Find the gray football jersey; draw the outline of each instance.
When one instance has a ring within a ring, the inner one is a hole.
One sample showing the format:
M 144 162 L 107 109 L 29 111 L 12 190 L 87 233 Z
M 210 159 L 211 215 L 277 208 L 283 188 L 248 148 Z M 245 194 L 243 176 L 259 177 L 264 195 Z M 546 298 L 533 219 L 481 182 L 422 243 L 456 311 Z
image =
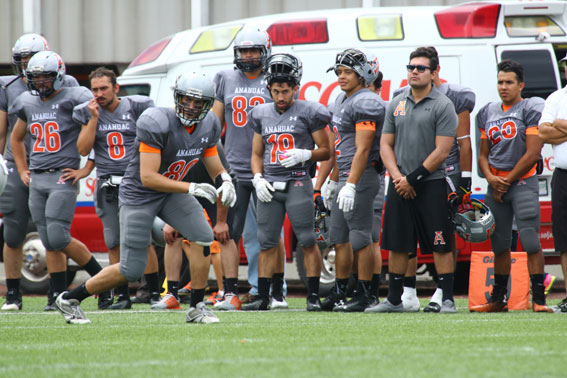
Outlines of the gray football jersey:
M 247 78 L 240 70 L 225 70 L 217 73 L 214 79 L 216 87 L 216 99 L 225 104 L 225 114 L 226 130 L 224 146 L 227 158 L 234 172 L 239 180 L 252 181 L 250 162 L 252 151 L 252 141 L 254 132 L 248 124 L 249 113 L 253 107 L 261 104 L 273 102 L 262 74 L 254 79 Z
M 8 131 L 12 130 L 17 120 L 17 115 L 13 113 L 9 113 L 10 108 L 18 96 L 23 93 L 29 91 L 29 89 L 23 80 L 24 79 L 17 80 L 11 84 L 6 88 L 2 88 L 1 86 L 8 84 L 17 76 L 10 76 L 0 77 L 0 111 L 1 110 L 8 113 Z M 73 76 L 66 75 L 63 85 L 65 87 L 75 87 L 79 86 L 77 81 Z M 10 143 L 8 140 L 5 158 L 7 160 L 13 161 L 13 157 Z M 25 139 L 26 152 L 29 156 L 31 136 L 28 134 Z
M 528 128 L 537 127 L 545 104 L 544 99 L 537 97 L 524 99 L 513 106 L 504 113 L 500 102 L 493 102 L 486 105 L 480 109 L 476 117 L 476 125 L 479 129 L 481 133 L 485 135 L 489 142 L 490 148 L 488 159 L 490 166 L 499 170 L 507 171 L 511 171 L 526 151 L 526 132 Z
M 338 167 L 340 172 L 349 172 L 351 167 L 352 161 L 356 151 L 356 125 L 365 122 L 371 122 L 375 123 L 376 129 L 373 140 L 371 150 L 368 156 L 367 167 L 374 161 L 378 161 L 380 157 L 379 152 L 379 146 L 385 114 L 385 107 L 379 96 L 375 93 L 367 89 L 362 89 L 347 97 L 344 92 L 338 96 L 333 106 L 332 121 L 332 130 L 335 135 L 335 147 L 337 158 Z
M 471 113 L 474 109 L 476 98 L 475 93 L 469 88 L 458 84 L 446 83 L 442 83 L 437 89 L 452 101 L 457 115 L 467 110 Z M 445 162 L 446 166 L 447 174 L 460 173 L 460 154 L 457 140 L 455 139 L 449 155 Z M 404 86 L 406 87 L 399 88 L 394 91 L 393 97 L 395 97 L 404 91 L 404 90 L 410 86 Z
M 123 175 L 128 165 L 134 154 L 134 142 L 136 135 L 136 121 L 147 108 L 155 106 L 153 100 L 148 97 L 135 95 L 136 96 L 125 96 L 120 98 L 120 102 L 116 109 L 111 113 L 99 106 L 99 117 L 94 146 L 93 146 L 95 161 L 97 168 L 97 177 L 108 174 Z M 75 107 L 73 113 L 73 119 L 78 123 L 82 125 L 86 125 L 90 119 L 90 114 L 87 101 Z
M 81 125 L 72 119 L 73 108 L 77 105 L 88 100 L 93 97 L 91 91 L 84 87 L 63 87 L 60 92 L 46 102 L 39 97 L 27 92 L 22 93 L 16 100 L 9 111 L 27 123 L 27 131 L 31 136 L 31 143 L 29 151 L 30 169 L 45 169 L 66 167 L 75 169 L 79 169 L 80 157 L 76 145 Z
M 139 150 L 140 142 L 161 151 L 161 164 L 158 172 L 171 179 L 179 181 L 188 181 L 187 174 L 198 162 L 207 149 L 216 145 L 220 137 L 220 122 L 214 113 L 211 112 L 197 125 L 191 135 L 181 123 L 176 115 L 175 108 L 153 107 L 148 109 L 138 118 L 136 130 L 135 151 Z M 140 154 L 136 152 L 126 171 L 120 186 L 119 199 L 121 204 L 138 205 L 154 201 L 164 197 L 169 194 L 144 187 L 140 178 Z
M 397 163 L 402 174 L 407 175 L 419 167 L 435 148 L 435 136 L 444 136 L 455 137 L 457 126 L 457 115 L 449 98 L 433 87 L 429 94 L 416 104 L 408 87 L 390 102 L 386 111 L 386 118 L 384 124 L 383 133 L 395 134 L 394 151 Z M 435 171 L 425 180 L 442 179 L 445 175 L 445 162 Z
M 210 176 L 201 158 L 198 163 L 193 166 L 188 173 L 187 178 L 187 182 L 206 183 L 215 186 L 215 183 Z M 217 149 L 219 157 L 224 168 L 233 176 L 230 167 L 225 155 L 220 138 L 217 144 Z M 233 181 L 235 178 L 233 177 Z
M 285 181 L 296 179 L 309 178 L 309 169 L 314 162 L 310 160 L 302 164 L 287 168 L 281 165 L 280 161 L 286 150 L 295 148 L 312 150 L 315 145 L 311 134 L 316 131 L 325 127 L 329 123 L 331 116 L 324 106 L 316 102 L 297 100 L 283 114 L 277 111 L 273 103 L 258 105 L 250 112 L 249 122 L 255 133 L 262 135 L 265 149 L 264 154 L 264 177 L 269 181 Z

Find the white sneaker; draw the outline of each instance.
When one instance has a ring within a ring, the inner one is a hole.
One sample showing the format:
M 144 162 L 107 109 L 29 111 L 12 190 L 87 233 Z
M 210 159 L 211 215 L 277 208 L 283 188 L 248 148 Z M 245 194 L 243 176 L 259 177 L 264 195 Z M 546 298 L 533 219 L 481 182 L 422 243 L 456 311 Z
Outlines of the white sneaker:
M 80 302 L 75 299 L 71 299 L 67 300 L 63 298 L 63 295 L 68 292 L 66 291 L 59 295 L 56 299 L 55 304 L 57 308 L 63 315 L 65 319 L 68 324 L 86 324 L 90 323 L 90 320 L 86 318 L 86 317 L 80 306 Z
M 402 300 L 404 312 L 419 312 L 420 308 L 420 303 L 417 297 L 415 288 L 405 287 L 401 298 Z
M 203 302 L 199 302 L 196 307 L 192 307 L 187 311 L 186 316 L 186 322 L 190 322 L 206 324 L 218 323 L 220 322 L 217 316 L 210 310 L 206 306 Z
M 284 297 L 282 297 L 282 301 L 278 301 L 277 299 L 273 298 L 272 299 L 270 307 L 272 310 L 275 309 L 286 309 L 289 307 Z

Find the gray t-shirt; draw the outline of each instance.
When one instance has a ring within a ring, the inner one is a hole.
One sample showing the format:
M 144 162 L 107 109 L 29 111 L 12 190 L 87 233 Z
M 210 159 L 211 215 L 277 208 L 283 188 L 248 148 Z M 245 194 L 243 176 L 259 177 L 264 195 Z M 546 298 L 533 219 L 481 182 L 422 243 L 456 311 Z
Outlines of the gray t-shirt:
M 383 134 L 395 134 L 394 151 L 398 167 L 403 175 L 407 175 L 417 169 L 435 149 L 435 137 L 440 136 L 455 137 L 458 121 L 454 106 L 450 99 L 433 86 L 428 95 L 416 104 L 411 93 L 411 88 L 408 87 L 392 100 L 388 106 L 383 130 Z M 445 176 L 445 162 L 435 171 L 425 180 L 439 179 Z
M 160 150 L 161 162 L 158 172 L 171 179 L 179 181 L 188 181 L 187 174 L 198 162 L 208 148 L 216 146 L 220 136 L 220 123 L 214 112 L 209 112 L 203 120 L 197 124 L 191 133 L 182 125 L 175 112 L 175 108 L 153 107 L 148 109 L 138 118 L 136 131 L 135 150 L 139 151 L 140 142 Z M 151 202 L 162 198 L 169 193 L 161 192 L 143 186 L 140 177 L 140 154 L 136 152 L 126 171 L 120 186 L 119 197 L 120 204 L 137 205 Z
M 112 114 L 99 105 L 99 116 L 93 149 L 94 153 L 94 158 L 97 168 L 97 177 L 110 174 L 119 175 L 123 175 L 128 165 L 134 154 L 134 142 L 136 135 L 136 121 L 147 108 L 154 106 L 154 102 L 147 96 L 128 96 L 120 98 L 120 102 Z M 75 107 L 73 113 L 73 119 L 78 123 L 85 126 L 91 118 L 87 101 Z
M 1 86 L 6 85 L 16 78 L 16 76 L 12 75 L 10 76 L 6 76 L 0 77 L 0 111 L 1 110 L 8 113 L 8 131 L 11 132 L 17 120 L 17 115 L 13 113 L 9 113 L 10 108 L 18 96 L 25 92 L 30 91 L 27 85 L 22 78 L 15 81 L 6 88 L 2 88 Z M 66 75 L 64 80 L 63 87 L 75 87 L 79 86 L 77 81 L 73 76 Z M 6 152 L 4 158 L 7 160 L 13 161 L 13 157 L 10 143 L 8 140 Z M 26 152 L 29 156 L 31 135 L 27 134 L 25 140 Z
M 310 179 L 309 170 L 314 162 L 310 161 L 287 168 L 280 164 L 280 159 L 286 150 L 295 148 L 313 150 L 314 144 L 312 133 L 325 127 L 330 120 L 330 114 L 324 106 L 316 102 L 296 100 L 289 109 L 282 114 L 277 111 L 273 103 L 258 105 L 250 112 L 250 125 L 256 133 L 261 134 L 264 142 L 264 177 L 269 181 L 286 181 L 294 179 Z
M 217 73 L 214 79 L 216 86 L 216 99 L 225 104 L 225 114 L 226 130 L 224 147 L 228 161 L 239 180 L 252 181 L 250 162 L 252 151 L 252 141 L 254 132 L 248 124 L 249 115 L 252 108 L 260 104 L 273 102 L 262 74 L 254 79 L 250 79 L 239 70 L 225 70 Z
M 498 102 L 493 102 L 486 105 L 480 109 L 476 117 L 476 125 L 480 131 L 483 139 L 485 138 L 489 140 L 490 149 L 488 160 L 490 166 L 499 170 L 506 171 L 511 171 L 517 163 L 526 152 L 526 137 L 528 128 L 535 128 L 535 135 L 537 135 L 537 128 L 545 103 L 544 99 L 537 97 L 524 99 L 513 106 L 505 112 L 502 108 L 502 103 Z
M 43 101 L 39 96 L 32 95 L 29 91 L 19 95 L 9 111 L 27 123 L 27 133 L 31 135 L 31 143 L 29 153 L 29 169 L 79 168 L 80 158 L 76 145 L 81 125 L 72 119 L 72 113 L 75 106 L 92 98 L 93 96 L 90 90 L 84 87 L 63 87 L 55 96 L 47 101 Z
M 332 108 L 332 130 L 335 135 L 335 147 L 339 172 L 344 173 L 349 172 L 351 167 L 353 158 L 356 152 L 356 125 L 370 122 L 375 124 L 375 131 L 371 149 L 368 158 L 367 167 L 371 165 L 373 161 L 377 161 L 380 159 L 379 150 L 380 139 L 384 120 L 385 108 L 383 102 L 377 94 L 365 88 L 358 91 L 347 98 L 344 92 L 339 94 Z

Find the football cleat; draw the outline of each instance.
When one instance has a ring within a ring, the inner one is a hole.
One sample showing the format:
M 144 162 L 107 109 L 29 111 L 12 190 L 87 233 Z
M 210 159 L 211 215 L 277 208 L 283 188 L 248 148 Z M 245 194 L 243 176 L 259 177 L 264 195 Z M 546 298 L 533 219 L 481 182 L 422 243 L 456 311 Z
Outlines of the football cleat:
M 404 311 L 403 306 L 401 302 L 397 305 L 395 305 L 390 302 L 386 299 L 375 306 L 366 308 L 364 311 L 366 313 L 387 313 L 402 312 Z
M 431 301 L 433 302 L 430 302 L 424 307 L 423 312 L 430 313 L 438 313 L 441 311 L 442 305 L 438 304 L 440 303 L 435 302 Z
M 191 292 L 191 281 L 189 281 L 184 287 L 178 290 L 178 295 L 181 296 L 189 295 Z
M 361 294 L 354 297 L 349 301 L 344 304 L 333 307 L 333 312 L 363 312 L 368 306 L 369 301 L 367 296 Z
M 131 297 L 119 295 L 115 303 L 111 305 L 106 309 L 111 310 L 122 310 L 131 309 L 132 305 L 132 302 L 130 298 Z
M 242 298 L 241 303 L 244 304 L 250 303 L 255 301 L 258 299 L 260 299 L 259 295 L 255 294 L 246 293 Z
M 439 312 L 442 313 L 457 313 L 457 310 L 455 304 L 453 300 L 448 299 L 444 301 L 443 302 Z
M 551 289 L 557 277 L 547 273 L 545 274 L 544 285 L 544 295 L 547 296 Z
M 156 310 L 180 310 L 182 309 L 177 298 L 173 295 L 171 293 L 167 293 L 159 302 L 151 305 L 151 309 Z
M 192 307 L 187 311 L 186 316 L 186 322 L 191 323 L 197 323 L 206 324 L 219 323 L 218 317 L 210 310 L 206 306 L 203 302 L 199 302 L 196 307 Z
M 49 292 L 47 298 L 47 303 L 45 307 L 44 306 L 44 311 L 48 312 L 49 311 L 58 311 L 58 309 L 56 306 L 55 301 L 59 294 L 59 293 L 56 292 L 54 293 Z
M 340 306 L 346 304 L 346 294 L 343 292 L 335 285 L 335 287 L 331 291 L 329 295 L 326 299 L 321 302 L 321 309 L 324 311 L 332 311 L 336 306 Z
M 272 298 L 272 300 L 270 306 L 271 309 L 286 309 L 289 307 L 284 297 L 283 298 L 282 296 L 281 301 L 276 299 L 277 298 Z
M 508 312 L 508 306 L 506 297 L 498 299 L 491 297 L 487 303 L 479 305 L 474 306 L 470 308 L 470 312 Z
M 242 305 L 240 300 L 237 295 L 236 295 L 232 293 L 226 293 L 223 300 L 216 303 L 214 306 L 215 309 L 223 311 L 227 311 L 240 310 Z
M 152 292 L 150 295 L 149 301 L 150 305 L 152 305 L 156 304 L 160 302 L 162 298 L 159 292 Z
M 380 302 L 378 296 L 371 294 L 368 299 L 368 304 L 367 308 L 377 306 Z
M 320 312 L 321 310 L 321 303 L 319 297 L 316 295 L 311 295 L 307 297 L 306 302 L 306 310 L 309 312 Z
M 104 310 L 109 309 L 109 307 L 113 305 L 114 300 L 113 291 L 111 290 L 112 291 L 107 291 L 100 294 L 99 293 L 98 300 L 98 309 L 100 310 Z
M 420 303 L 418 298 L 416 295 L 416 289 L 414 288 L 405 287 L 401 298 L 404 308 L 404 312 L 419 312 L 420 308 Z
M 567 312 L 567 298 L 564 298 L 560 304 L 558 305 L 558 309 L 562 312 Z
M 244 311 L 266 311 L 270 309 L 269 306 L 269 302 L 268 300 L 264 300 L 260 298 L 253 302 L 244 305 L 243 304 L 241 309 Z
M 80 302 L 76 299 L 64 299 L 63 296 L 68 291 L 65 291 L 58 296 L 55 301 L 56 308 L 61 312 L 65 319 L 68 324 L 87 324 L 91 322 L 85 315 L 80 306 Z
M 552 309 L 546 305 L 545 304 L 541 305 L 534 303 L 532 305 L 533 312 L 554 313 L 553 309 Z
M 1 308 L 2 311 L 18 311 L 22 309 L 22 298 L 20 293 L 14 290 L 12 291 L 8 291 L 6 295 L 6 299 L 5 302 Z
M 214 305 L 218 302 L 223 300 L 224 295 L 219 292 L 214 292 L 203 302 L 207 305 Z

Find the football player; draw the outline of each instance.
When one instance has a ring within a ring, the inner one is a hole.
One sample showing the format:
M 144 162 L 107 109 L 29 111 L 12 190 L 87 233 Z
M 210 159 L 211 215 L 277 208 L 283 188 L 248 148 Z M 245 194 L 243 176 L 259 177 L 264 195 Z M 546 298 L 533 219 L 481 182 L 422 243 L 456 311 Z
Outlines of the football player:
M 377 94 L 367 89 L 368 84 L 374 80 L 375 73 L 365 54 L 358 49 L 348 49 L 337 54 L 335 64 L 329 69 L 336 73 L 342 93 L 337 97 L 332 114 L 332 126 L 335 137 L 335 146 L 338 168 L 331 173 L 331 181 L 338 183 L 336 190 L 336 202 L 332 192 L 327 190 L 325 201 L 332 204 L 330 226 L 330 238 L 336 249 L 336 283 L 329 296 L 321 305 L 322 309 L 328 311 L 363 311 L 368 306 L 375 261 L 375 255 L 372 243 L 372 230 L 373 208 L 367 204 L 372 203 L 380 188 L 379 169 L 379 140 L 381 133 L 385 109 Z M 358 294 L 346 304 L 346 289 L 353 262 L 353 252 L 357 255 L 359 281 L 356 289 Z
M 110 264 L 118 263 L 120 259 L 120 244 L 118 206 L 118 193 L 120 182 L 128 165 L 134 154 L 134 142 L 136 135 L 136 121 L 146 108 L 154 106 L 153 100 L 145 96 L 132 96 L 118 97 L 119 86 L 114 72 L 101 66 L 90 73 L 89 80 L 94 97 L 88 101 L 76 106 L 73 111 L 73 119 L 82 126 L 77 142 L 77 149 L 82 156 L 88 156 L 93 150 L 94 154 L 94 160 L 88 160 L 91 167 L 97 166 L 97 181 L 94 198 L 96 211 L 103 224 L 105 242 L 109 252 L 109 260 Z M 113 298 L 101 304 L 101 309 L 127 309 L 131 308 L 128 285 L 123 285 L 117 288 L 118 295 L 117 302 L 113 304 Z M 150 291 L 154 297 L 159 296 L 157 264 L 154 265 L 154 271 L 146 275 L 148 284 L 152 283 Z M 148 261 L 158 261 L 151 244 L 147 252 L 154 255 Z
M 530 275 L 532 298 L 532 308 L 534 312 L 554 312 L 546 304 L 544 282 L 544 258 L 539 239 L 540 213 L 538 179 L 536 173 L 537 163 L 540 157 L 542 146 L 538 133 L 538 125 L 545 103 L 543 99 L 535 97 L 524 99 L 521 94 L 524 87 L 524 67 L 513 60 L 504 60 L 498 64 L 497 87 L 501 102 L 492 102 L 484 106 L 476 116 L 476 123 L 481 135 L 479 158 L 479 166 L 489 185 L 485 197 L 485 202 L 492 212 L 495 222 L 495 229 L 491 239 L 492 249 L 494 253 L 494 287 L 487 303 L 471 307 L 470 312 L 502 312 L 507 311 L 508 286 L 511 264 L 512 223 L 515 216 L 522 245 L 528 255 L 528 271 Z
M 60 293 L 67 288 L 65 264 L 61 264 L 57 251 L 62 251 L 74 260 L 90 274 L 94 275 L 100 271 L 101 267 L 83 243 L 71 237 L 70 229 L 74 214 L 78 188 L 75 184 L 81 176 L 78 172 L 80 158 L 75 144 L 81 127 L 72 120 L 72 107 L 91 98 L 92 94 L 85 87 L 64 87 L 65 77 L 65 65 L 59 55 L 50 51 L 40 51 L 33 55 L 25 69 L 26 79 L 30 90 L 21 94 L 10 107 L 10 113 L 17 117 L 11 136 L 11 145 L 13 156 L 21 181 L 30 188 L 28 202 L 32 218 L 38 230 L 42 242 L 46 249 L 47 266 L 51 276 L 54 293 Z M 30 135 L 29 145 L 26 147 L 26 137 Z M 29 167 L 27 152 L 29 150 Z
M 58 296 L 56 304 L 68 323 L 75 324 L 89 323 L 80 306 L 80 302 L 89 296 L 139 279 L 142 275 L 146 265 L 153 221 L 157 215 L 191 242 L 190 265 L 192 283 L 191 306 L 186 315 L 186 322 L 215 323 L 220 320 L 207 309 L 203 301 L 210 263 L 209 248 L 213 241 L 213 233 L 195 196 L 205 198 L 213 204 L 217 198 L 217 189 L 212 185 L 185 181 L 188 172 L 201 158 L 212 178 L 221 177 L 222 183 L 218 191 L 224 205 L 233 206 L 236 201 L 236 196 L 230 175 L 225 171 L 218 156 L 217 143 L 220 137 L 220 125 L 217 117 L 209 112 L 214 100 L 215 91 L 213 82 L 205 75 L 192 73 L 180 75 L 177 79 L 173 91 L 175 107 L 153 107 L 148 109 L 138 118 L 136 130 L 137 140 L 135 153 L 121 182 L 119 194 L 120 208 L 120 263 L 108 266 L 97 275 L 71 291 Z
M 236 205 L 234 218 L 230 231 L 230 240 L 226 242 L 227 246 L 221 254 L 225 276 L 225 299 L 214 306 L 220 310 L 240 310 L 241 302 L 238 296 L 238 275 L 239 255 L 237 247 L 241 238 L 251 194 L 256 202 L 256 194 L 253 189 L 252 180 L 253 176 L 250 166 L 250 160 L 254 132 L 248 124 L 249 114 L 252 108 L 260 104 L 272 101 L 262 74 L 264 63 L 271 53 L 271 41 L 267 33 L 257 28 L 252 27 L 241 30 L 234 40 L 234 61 L 236 69 L 220 71 L 215 75 L 216 95 L 213 111 L 220 120 L 222 126 L 226 124 L 226 130 L 224 147 L 227 159 L 237 178 L 236 188 L 238 201 Z M 287 307 L 282 293 L 284 260 L 283 243 L 278 250 L 281 256 L 278 262 L 278 275 L 274 287 L 274 296 L 283 307 Z M 251 266 L 256 265 L 257 255 L 247 248 L 246 253 Z M 258 274 L 249 269 L 249 281 L 252 286 L 258 284 L 252 278 Z
M 249 122 L 254 131 L 251 165 L 254 176 L 253 183 L 258 198 L 257 207 L 258 237 L 261 248 L 258 264 L 258 286 L 260 299 L 242 306 L 242 310 L 268 310 L 270 284 L 279 258 L 276 251 L 280 238 L 280 234 L 286 212 L 303 251 L 308 281 L 307 311 L 320 311 L 321 307 L 318 293 L 321 268 L 321 254 L 315 241 L 314 222 L 314 212 L 304 210 L 312 208 L 313 188 L 309 170 L 315 162 L 329 159 L 329 139 L 325 128 L 330 119 L 330 113 L 320 104 L 315 102 L 295 100 L 302 75 L 302 64 L 295 56 L 288 54 L 273 54 L 266 62 L 264 76 L 274 103 L 257 105 L 249 114 Z M 314 149 L 316 143 L 318 148 Z

